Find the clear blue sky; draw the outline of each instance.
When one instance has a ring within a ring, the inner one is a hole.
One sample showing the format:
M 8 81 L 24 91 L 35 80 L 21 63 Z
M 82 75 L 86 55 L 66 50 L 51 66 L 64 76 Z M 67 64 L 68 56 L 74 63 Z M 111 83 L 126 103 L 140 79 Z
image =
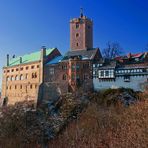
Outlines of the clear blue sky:
M 93 19 L 94 23 L 94 47 L 100 47 L 102 50 L 105 46 L 107 41 L 114 41 L 119 42 L 124 49 L 125 53 L 130 52 L 139 52 L 144 51 L 145 46 L 148 42 L 148 0 L 0 0 L 0 62 L 0 70 L 5 62 L 7 53 L 11 54 L 21 55 L 35 51 L 40 49 L 41 46 L 44 45 L 48 47 L 57 47 L 64 54 L 69 48 L 69 20 L 74 17 L 78 17 L 80 7 L 84 7 L 84 14 Z M 0 74 L 1 76 L 1 69 Z

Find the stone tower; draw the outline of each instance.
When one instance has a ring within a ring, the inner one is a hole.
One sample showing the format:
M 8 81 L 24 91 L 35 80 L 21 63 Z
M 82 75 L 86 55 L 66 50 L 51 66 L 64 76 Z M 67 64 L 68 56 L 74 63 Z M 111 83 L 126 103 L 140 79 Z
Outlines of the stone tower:
M 85 50 L 93 48 L 93 24 L 92 20 L 87 18 L 87 17 L 83 15 L 83 12 L 81 8 L 80 18 L 79 16 L 79 18 L 75 18 L 71 20 L 70 21 L 70 48 L 72 51 L 79 50 Z

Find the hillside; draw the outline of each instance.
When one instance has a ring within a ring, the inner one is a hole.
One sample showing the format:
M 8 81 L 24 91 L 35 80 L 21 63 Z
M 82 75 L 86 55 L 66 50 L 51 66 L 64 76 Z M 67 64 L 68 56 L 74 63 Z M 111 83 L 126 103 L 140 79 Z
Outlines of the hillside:
M 99 105 L 101 104 L 95 101 L 91 101 L 91 102 L 86 110 L 82 112 L 78 119 L 69 124 L 69 125 L 62 134 L 59 135 L 57 139 L 50 143 L 49 142 L 49 147 L 52 148 L 59 148 L 57 147 L 64 148 L 66 147 L 71 148 L 126 148 L 147 148 L 148 146 L 148 92 L 146 95 L 146 93 L 141 96 L 142 99 L 135 104 L 128 107 L 125 107 L 121 104 L 108 106 L 104 105 Z
M 89 96 L 81 96 L 80 99 L 70 95 L 64 96 L 54 109 L 52 109 L 52 114 L 47 113 L 41 109 L 37 111 L 33 110 L 33 105 L 26 103 L 21 104 L 1 110 L 0 131 L 0 143 L 1 147 L 8 148 L 32 147 L 36 147 L 41 148 L 47 146 L 51 148 L 94 148 L 123 148 L 127 147 L 146 148 L 148 147 L 148 115 L 148 94 L 142 94 L 138 95 L 131 90 L 108 90 L 101 93 L 97 93 L 89 94 Z M 123 99 L 116 99 L 125 95 L 125 91 L 129 95 L 136 98 L 136 100 L 132 101 L 130 105 L 124 102 L 123 103 Z

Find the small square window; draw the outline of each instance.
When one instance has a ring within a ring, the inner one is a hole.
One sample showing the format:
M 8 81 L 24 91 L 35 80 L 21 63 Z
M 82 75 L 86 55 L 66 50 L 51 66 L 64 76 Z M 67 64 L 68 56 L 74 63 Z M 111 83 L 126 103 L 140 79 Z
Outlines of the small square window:
M 92 27 L 88 26 L 88 30 L 89 29 Z
M 34 66 L 31 66 L 31 69 L 34 69 Z
M 79 37 L 79 33 L 76 33 L 76 37 L 78 38 Z

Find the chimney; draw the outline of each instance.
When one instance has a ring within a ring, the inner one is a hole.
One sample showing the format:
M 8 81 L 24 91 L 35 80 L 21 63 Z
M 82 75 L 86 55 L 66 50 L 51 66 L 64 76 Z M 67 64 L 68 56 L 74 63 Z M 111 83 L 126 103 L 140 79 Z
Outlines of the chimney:
M 41 61 L 44 62 L 46 57 L 46 48 L 47 47 L 43 46 L 41 48 Z
M 40 58 L 41 62 L 40 75 L 40 83 L 42 84 L 44 81 L 44 66 L 46 55 L 46 47 L 44 46 L 41 47 L 41 52 L 40 56 L 42 56 Z
M 20 65 L 22 62 L 22 57 L 20 57 Z
M 7 66 L 9 66 L 9 54 L 7 54 Z
M 130 59 L 132 55 L 131 53 L 130 53 L 126 56 Z

